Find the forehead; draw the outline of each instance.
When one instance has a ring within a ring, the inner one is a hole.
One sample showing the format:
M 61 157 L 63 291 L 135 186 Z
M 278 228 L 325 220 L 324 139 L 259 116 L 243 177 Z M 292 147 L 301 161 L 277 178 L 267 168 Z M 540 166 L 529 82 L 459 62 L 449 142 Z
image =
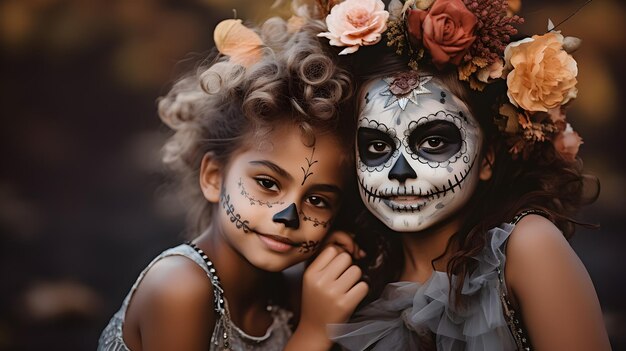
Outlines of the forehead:
M 370 81 L 363 88 L 360 99 L 359 124 L 365 125 L 370 121 L 376 121 L 390 128 L 399 129 L 406 129 L 411 122 L 418 121 L 424 117 L 432 117 L 424 120 L 431 120 L 440 111 L 444 111 L 448 114 L 458 117 L 470 124 L 477 125 L 466 104 L 456 96 L 443 84 L 428 76 L 420 76 L 419 81 L 414 83 L 414 88 L 404 89 L 399 95 L 393 87 L 394 78 L 381 78 Z
M 307 134 L 303 134 L 302 130 L 298 124 L 285 124 L 252 138 L 248 142 L 248 147 L 241 151 L 246 159 L 263 159 L 271 161 L 284 169 L 293 176 L 301 176 L 303 172 L 302 167 L 307 168 L 308 163 L 312 163 L 312 170 L 315 171 L 311 178 L 318 176 L 322 179 L 341 178 L 337 175 L 344 173 L 348 164 L 349 152 L 343 144 L 339 142 L 338 137 L 331 133 L 315 133 L 315 143 L 310 145 L 311 141 Z

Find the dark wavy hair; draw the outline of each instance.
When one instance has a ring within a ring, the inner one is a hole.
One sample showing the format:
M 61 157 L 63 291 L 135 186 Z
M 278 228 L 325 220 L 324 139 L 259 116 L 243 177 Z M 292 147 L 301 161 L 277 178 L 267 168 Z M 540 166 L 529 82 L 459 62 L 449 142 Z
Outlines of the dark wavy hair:
M 499 131 L 493 120 L 498 115 L 497 106 L 506 99 L 506 81 L 491 83 L 481 92 L 471 90 L 468 84 L 459 80 L 456 69 L 442 71 L 422 66 L 419 71 L 434 76 L 448 87 L 450 91 L 465 102 L 479 122 L 485 136 L 482 150 L 491 150 L 495 156 L 492 164 L 492 176 L 488 181 L 480 182 L 469 202 L 478 206 L 465 206 L 464 220 L 460 230 L 450 238 L 446 250 L 432 262 L 433 266 L 440 258 L 449 257 L 446 269 L 451 283 L 453 274 L 458 278 L 451 291 L 451 298 L 459 304 L 463 303 L 461 292 L 465 277 L 476 268 L 476 260 L 472 258 L 479 254 L 486 243 L 488 230 L 510 221 L 519 213 L 528 209 L 536 209 L 545 212 L 547 216 L 563 233 L 566 238 L 571 238 L 577 224 L 586 225 L 573 218 L 579 208 L 596 200 L 599 193 L 599 183 L 597 178 L 583 174 L 581 160 L 568 161 L 557 152 L 552 143 L 547 142 L 537 145 L 528 159 L 512 158 L 505 137 Z M 369 255 L 360 263 L 370 281 L 370 293 L 366 301 L 378 298 L 386 284 L 398 280 L 404 267 L 404 257 L 400 234 L 389 229 L 361 205 L 354 229 L 357 234 L 356 239 Z M 362 57 L 355 55 L 352 66 L 357 78 L 359 89 L 368 81 L 408 69 L 407 62 L 387 49 L 380 46 L 363 49 Z
M 198 176 L 202 158 L 206 153 L 211 153 L 217 161 L 225 165 L 237 149 L 259 141 L 277 126 L 291 124 L 299 126 L 303 134 L 303 142 L 309 146 L 315 144 L 315 134 L 329 133 L 335 136 L 342 145 L 347 164 L 352 161 L 353 129 L 349 119 L 339 117 L 352 115 L 348 102 L 354 90 L 351 75 L 334 62 L 334 54 L 326 53 L 327 47 L 314 36 L 324 27 L 321 22 L 312 20 L 295 33 L 289 32 L 285 19 L 271 18 L 258 28 L 254 28 L 265 44 L 263 58 L 257 63 L 247 68 L 230 62 L 228 57 L 216 53 L 199 64 L 197 68 L 177 81 L 168 93 L 158 101 L 158 109 L 161 120 L 174 131 L 163 148 L 163 161 L 173 173 L 173 182 L 178 185 L 183 197 L 183 203 L 189 207 L 188 226 L 189 235 L 196 235 L 209 225 L 213 207 L 203 196 L 198 185 Z

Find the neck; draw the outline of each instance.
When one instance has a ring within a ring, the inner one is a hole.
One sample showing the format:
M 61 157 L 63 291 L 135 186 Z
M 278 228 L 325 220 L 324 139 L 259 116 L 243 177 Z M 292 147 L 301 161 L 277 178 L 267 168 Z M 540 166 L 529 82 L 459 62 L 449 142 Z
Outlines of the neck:
M 440 223 L 418 232 L 403 233 L 401 238 L 403 246 L 403 251 L 405 260 L 401 280 L 418 282 L 422 283 L 429 279 L 434 270 L 445 272 L 450 253 L 446 251 L 450 238 L 459 231 L 462 223 L 462 218 L 458 214 Z
M 196 244 L 208 255 L 209 259 L 213 262 L 232 313 L 233 315 L 239 311 L 244 311 L 256 303 L 266 303 L 268 296 L 264 288 L 266 282 L 271 279 L 272 273 L 257 268 L 248 261 L 228 243 L 224 239 L 224 237 L 218 228 L 212 226 L 195 240 Z

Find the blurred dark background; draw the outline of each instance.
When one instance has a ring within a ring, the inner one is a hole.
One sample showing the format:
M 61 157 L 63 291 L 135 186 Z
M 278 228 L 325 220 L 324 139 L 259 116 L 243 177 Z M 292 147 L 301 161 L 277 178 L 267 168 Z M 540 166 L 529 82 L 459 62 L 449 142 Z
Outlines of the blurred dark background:
M 3 160 L 0 169 L 0 350 L 95 350 L 99 334 L 117 308 L 141 269 L 160 251 L 181 241 L 184 217 L 177 199 L 165 189 L 159 151 L 168 132 L 156 115 L 156 98 L 166 93 L 170 83 L 188 65 L 183 62 L 192 53 L 205 53 L 212 45 L 212 30 L 218 21 L 233 17 L 233 8 L 239 17 L 256 23 L 265 18 L 273 1 L 205 0 L 0 0 L 0 154 Z M 587 170 L 601 178 L 602 191 L 598 201 L 582 211 L 580 219 L 601 224 L 600 230 L 580 229 L 571 242 L 595 282 L 614 350 L 626 350 L 626 288 L 624 283 L 626 206 L 626 124 L 622 104 L 626 99 L 626 4 L 619 0 L 596 0 L 560 27 L 564 34 L 583 38 L 583 45 L 575 55 L 579 65 L 579 96 L 567 117 L 584 139 L 580 154 Z M 585 1 L 554 1 L 523 0 L 521 15 L 526 18 L 522 33 L 544 32 L 549 17 L 557 24 Z

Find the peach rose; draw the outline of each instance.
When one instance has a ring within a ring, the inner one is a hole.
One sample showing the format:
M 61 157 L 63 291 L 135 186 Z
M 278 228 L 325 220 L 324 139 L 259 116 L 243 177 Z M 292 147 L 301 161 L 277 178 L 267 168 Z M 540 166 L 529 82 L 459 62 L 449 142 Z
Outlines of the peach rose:
M 577 154 L 580 146 L 583 142 L 581 137 L 573 129 L 568 122 L 564 131 L 563 131 L 554 138 L 553 143 L 556 150 L 566 159 L 571 161 L 575 160 Z
M 477 18 L 464 4 L 462 0 L 436 0 L 428 11 L 417 9 L 409 11 L 407 22 L 411 42 L 421 41 L 431 55 L 433 64 L 439 68 L 443 68 L 448 63 L 459 65 L 464 56 L 476 38 L 474 31 L 477 24 Z
M 573 57 L 563 50 L 563 36 L 557 32 L 550 32 L 540 36 L 536 35 L 508 45 L 505 50 L 505 75 L 507 75 L 508 95 L 511 103 L 528 111 L 547 111 L 565 104 L 577 96 L 577 65 Z
M 387 28 L 386 23 L 390 13 L 384 10 L 384 3 L 380 0 L 347 0 L 332 7 L 330 14 L 326 18 L 326 23 L 328 28 L 328 32 L 318 34 L 318 36 L 328 38 L 332 46 L 347 47 L 338 54 L 343 55 L 356 52 L 360 46 L 372 45 L 378 43 L 381 39 L 381 35 Z

